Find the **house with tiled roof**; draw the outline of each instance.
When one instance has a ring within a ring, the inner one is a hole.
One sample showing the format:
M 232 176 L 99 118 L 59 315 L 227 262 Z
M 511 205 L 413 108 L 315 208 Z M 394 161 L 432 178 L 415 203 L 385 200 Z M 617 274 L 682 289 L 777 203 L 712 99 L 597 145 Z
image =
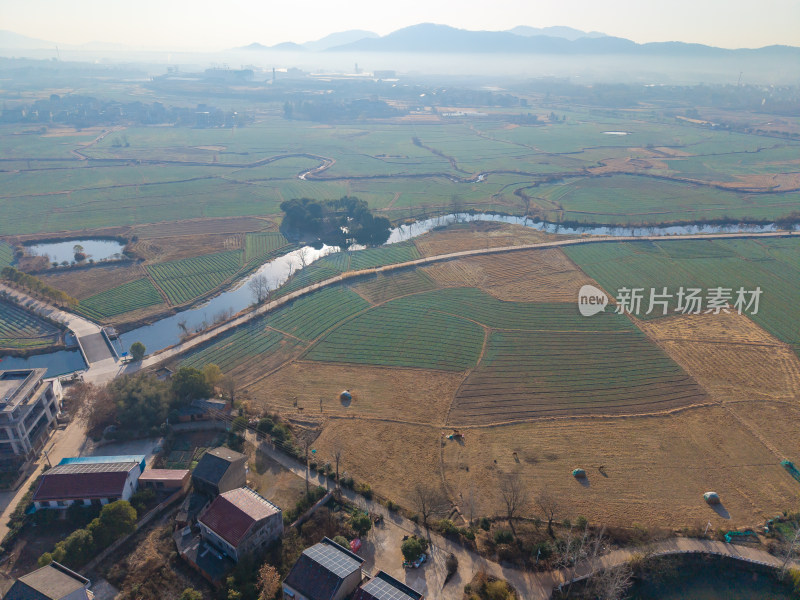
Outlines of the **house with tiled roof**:
M 283 600 L 342 600 L 350 596 L 356 589 L 363 579 L 361 566 L 365 560 L 326 537 L 319 543 L 305 550 L 290 571 L 282 585 Z
M 46 509 L 65 509 L 73 504 L 93 505 L 100 506 L 118 500 L 128 500 L 136 492 L 142 463 L 132 460 L 125 462 L 83 462 L 60 464 L 50 469 L 43 474 L 32 498 L 35 510 Z
M 382 571 L 379 571 L 374 577 L 360 587 L 353 596 L 353 600 L 424 600 L 423 595 L 407 585 Z
M 246 485 L 246 468 L 247 456 L 225 447 L 219 447 L 208 451 L 203 455 L 192 473 L 192 481 L 195 491 L 213 497 L 217 495 Z
M 189 470 L 173 469 L 148 469 L 143 472 L 139 478 L 139 489 L 150 489 L 154 491 L 158 494 L 170 494 L 180 491 L 187 492 L 191 482 L 191 473 Z
M 283 534 L 282 510 L 249 488 L 242 487 L 219 494 L 198 519 L 198 525 L 201 531 L 201 538 L 237 563 L 242 556 L 264 548 Z
M 91 600 L 95 597 L 88 589 L 90 581 L 86 578 L 56 562 L 52 562 L 48 565 L 40 568 L 19 578 L 4 596 L 4 600 Z

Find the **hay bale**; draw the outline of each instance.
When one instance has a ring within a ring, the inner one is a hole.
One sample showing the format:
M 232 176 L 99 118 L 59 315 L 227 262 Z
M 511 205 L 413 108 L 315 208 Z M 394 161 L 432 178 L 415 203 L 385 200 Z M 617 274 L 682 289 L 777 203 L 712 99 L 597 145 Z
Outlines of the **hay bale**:
M 703 496 L 704 500 L 710 505 L 717 505 L 721 503 L 719 496 L 716 492 L 706 492 Z
M 572 475 L 576 478 L 586 478 L 586 473 L 585 469 L 577 468 L 572 471 Z

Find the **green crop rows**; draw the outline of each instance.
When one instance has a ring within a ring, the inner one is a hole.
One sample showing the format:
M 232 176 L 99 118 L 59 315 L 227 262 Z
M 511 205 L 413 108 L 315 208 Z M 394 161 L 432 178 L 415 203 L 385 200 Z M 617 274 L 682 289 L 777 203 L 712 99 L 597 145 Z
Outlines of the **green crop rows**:
M 242 268 L 242 251 L 229 251 L 151 265 L 147 267 L 148 272 L 160 288 L 164 291 L 171 303 L 175 305 L 182 304 L 208 293 L 235 275 Z
M 148 278 L 142 278 L 110 289 L 82 300 L 79 305 L 78 311 L 91 318 L 100 319 L 111 317 L 127 312 L 163 303 L 162 297 Z
M 59 340 L 60 331 L 55 327 L 20 308 L 12 304 L 0 301 L 0 347 L 4 348 L 19 349 L 46 347 L 54 344 Z
M 289 245 L 288 241 L 282 234 L 274 232 L 264 232 L 262 233 L 248 233 L 245 237 L 245 251 L 244 262 L 249 263 L 253 261 L 263 262 L 268 258 L 272 256 L 279 250 Z
M 420 269 L 408 269 L 401 272 L 393 272 L 386 274 L 378 274 L 373 278 L 354 286 L 354 290 L 373 303 L 379 303 L 402 296 L 433 290 L 438 286 Z
M 528 330 L 552 330 L 556 322 L 558 329 L 568 331 L 613 331 L 623 328 L 634 328 L 627 319 L 610 319 L 602 315 L 595 319 L 587 319 L 580 315 L 575 305 L 562 303 L 530 303 L 501 301 L 480 290 L 473 288 L 449 288 L 405 297 L 392 301 L 393 306 L 412 309 L 453 314 L 476 321 L 490 328 Z
M 180 365 L 201 368 L 208 364 L 217 364 L 226 374 L 235 369 L 242 370 L 252 367 L 256 368 L 264 362 L 266 358 L 285 349 L 296 347 L 298 342 L 274 330 L 266 328 L 266 318 L 258 318 L 243 326 L 225 333 L 214 339 L 211 344 L 199 350 L 193 352 L 183 359 Z
M 552 415 L 597 412 L 601 413 L 659 411 L 702 400 L 704 393 L 694 381 L 658 347 L 639 331 L 624 324 L 617 332 L 553 331 L 531 333 L 516 331 L 493 331 L 486 354 L 479 368 L 472 372 L 459 390 L 453 413 L 454 419 L 470 422 L 500 422 Z M 557 318 L 552 324 L 555 329 L 565 327 Z M 621 325 L 627 318 L 608 319 Z
M 410 242 L 403 242 L 382 247 L 372 248 L 351 252 L 345 251 L 327 255 L 299 271 L 285 284 L 278 290 L 277 295 L 281 296 L 307 286 L 336 276 L 348 271 L 355 271 L 415 260 L 421 257 L 415 245 Z
M 0 269 L 5 267 L 10 266 L 13 261 L 13 251 L 12 247 L 5 243 L 0 241 Z
M 750 316 L 754 321 L 783 341 L 800 348 L 800 329 L 797 324 L 800 320 L 800 239 L 762 238 L 747 240 L 682 241 L 678 240 L 660 241 L 648 247 L 639 242 L 574 246 L 564 248 L 567 255 L 611 294 L 615 296 L 621 287 L 644 288 L 649 295 L 650 288 L 667 288 L 673 295 L 681 287 L 707 289 L 721 286 L 736 291 L 741 287 L 748 291 L 758 287 L 762 290 L 758 313 Z M 653 317 L 661 316 L 661 310 L 653 312 Z
M 307 355 L 309 359 L 332 362 L 353 363 L 461 371 L 474 366 L 480 353 L 484 337 L 482 328 L 478 325 L 460 317 L 430 311 L 410 306 L 395 306 L 395 301 L 376 307 L 348 321 L 324 337 Z
M 369 303 L 357 294 L 344 288 L 338 286 L 325 288 L 312 294 L 296 300 L 287 306 L 283 307 L 268 319 L 269 325 L 274 328 L 304 340 L 313 340 L 330 328 L 347 318 L 369 307 Z

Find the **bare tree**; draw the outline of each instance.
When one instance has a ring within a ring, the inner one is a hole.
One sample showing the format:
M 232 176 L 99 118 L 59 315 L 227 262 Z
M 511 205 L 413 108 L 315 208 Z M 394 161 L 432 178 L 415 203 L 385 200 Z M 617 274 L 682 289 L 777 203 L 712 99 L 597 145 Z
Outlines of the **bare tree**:
M 444 504 L 444 499 L 440 491 L 436 488 L 430 485 L 424 484 L 418 484 L 412 492 L 412 502 L 415 508 L 421 515 L 423 519 L 423 524 L 427 529 L 429 517 Z
M 297 256 L 300 262 L 301 268 L 305 268 L 309 264 L 310 260 L 310 249 L 308 246 L 304 246 L 297 252 Z
M 554 536 L 552 525 L 561 507 L 558 498 L 548 491 L 549 490 L 543 489 L 536 498 L 536 504 L 547 520 L 548 533 L 552 538 Z
M 785 551 L 784 560 L 780 572 L 780 579 L 783 580 L 788 566 L 794 554 L 796 546 L 800 540 L 800 526 L 795 531 L 794 535 L 791 541 Z
M 64 396 L 64 403 L 68 409 L 75 417 L 80 416 L 86 416 L 94 397 L 97 392 L 97 388 L 92 384 L 87 382 L 80 381 L 71 385 L 66 392 Z
M 266 300 L 268 300 L 270 295 L 269 282 L 266 276 L 262 274 L 256 274 L 250 281 L 248 285 L 255 303 L 260 304 Z
M 633 583 L 633 569 L 630 563 L 626 562 L 619 566 L 602 570 L 592 578 L 591 587 L 593 592 L 593 596 L 601 600 L 620 600 L 625 597 L 627 591 Z
M 513 523 L 513 519 L 523 510 L 529 505 L 529 493 L 527 487 L 518 472 L 503 475 L 500 480 L 499 488 L 506 510 L 506 516 L 512 531 L 516 535 Z
M 343 448 L 340 442 L 336 441 L 333 445 L 332 449 L 335 467 L 335 473 L 336 489 L 339 490 L 340 486 L 340 477 L 339 472 L 340 464 L 343 453 Z
M 474 482 L 471 482 L 466 492 L 461 495 L 463 505 L 463 509 L 467 516 L 470 526 L 472 525 L 475 518 L 475 514 L 477 509 L 478 494 Z
M 223 392 L 223 395 L 230 400 L 232 406 L 235 403 L 237 387 L 235 378 L 230 375 L 226 375 L 220 380 L 219 385 Z

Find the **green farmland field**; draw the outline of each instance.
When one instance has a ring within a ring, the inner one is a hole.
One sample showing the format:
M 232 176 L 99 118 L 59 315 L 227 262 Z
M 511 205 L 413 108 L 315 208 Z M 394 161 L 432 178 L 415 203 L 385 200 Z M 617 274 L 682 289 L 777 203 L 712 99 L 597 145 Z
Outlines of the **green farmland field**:
M 347 318 L 369 307 L 369 303 L 356 293 L 337 286 L 325 288 L 312 294 L 293 301 L 289 306 L 283 307 L 269 317 L 268 322 L 269 326 L 303 340 L 313 340 L 330 328 Z
M 702 389 L 656 345 L 643 334 L 615 315 L 605 320 L 618 324 L 619 331 L 557 331 L 564 325 L 555 318 L 552 323 L 553 330 L 534 334 L 518 331 L 496 331 L 492 333 L 486 355 L 479 368 L 471 373 L 458 391 L 452 415 L 456 423 L 504 422 L 546 416 L 581 413 L 596 413 L 605 414 L 653 412 L 702 401 L 705 395 Z
M 666 287 L 673 295 L 681 287 L 702 288 L 704 295 L 707 289 L 716 287 L 731 288 L 734 292 L 742 287 L 747 291 L 760 287 L 762 291 L 757 314 L 748 314 L 753 320 L 778 338 L 800 350 L 800 329 L 797 324 L 800 319 L 800 238 L 761 238 L 749 240 L 678 241 L 662 241 L 652 244 L 641 242 L 573 246 L 565 248 L 566 254 L 609 293 L 616 296 L 620 287 L 654 289 Z M 654 310 L 650 317 L 662 316 L 662 310 Z M 676 306 L 674 302 L 669 307 L 674 310 Z
M 59 339 L 61 331 L 56 327 L 38 318 L 34 315 L 12 304 L 0 301 L 0 348 L 17 350 L 43 348 L 55 344 Z
M 151 265 L 147 267 L 148 272 L 159 287 L 164 291 L 171 303 L 177 305 L 190 301 L 211 291 L 234 276 L 242 267 L 242 251 L 229 251 Z
M 81 301 L 78 308 L 79 311 L 89 317 L 101 320 L 135 310 L 161 304 L 164 300 L 148 278 L 143 278 L 113 288 L 87 298 Z
M 319 361 L 462 371 L 475 365 L 480 353 L 484 338 L 484 332 L 480 326 L 465 319 L 442 313 L 435 313 L 414 307 L 394 306 L 394 301 L 372 309 L 334 329 L 307 353 L 307 358 Z
M 288 241 L 281 233 L 268 232 L 264 233 L 248 233 L 245 237 L 245 249 L 244 262 L 247 263 L 263 262 L 275 254 L 279 250 L 289 245 Z
M 275 330 L 267 328 L 265 318 L 252 320 L 244 326 L 225 333 L 214 339 L 212 343 L 191 353 L 182 359 L 180 365 L 201 368 L 208 364 L 216 364 L 226 373 L 241 374 L 246 373 L 254 377 L 263 373 L 272 360 L 282 361 L 289 357 L 289 353 L 300 346 L 300 342 Z
M 0 269 L 11 265 L 14 257 L 12 247 L 7 244 L 0 242 Z

